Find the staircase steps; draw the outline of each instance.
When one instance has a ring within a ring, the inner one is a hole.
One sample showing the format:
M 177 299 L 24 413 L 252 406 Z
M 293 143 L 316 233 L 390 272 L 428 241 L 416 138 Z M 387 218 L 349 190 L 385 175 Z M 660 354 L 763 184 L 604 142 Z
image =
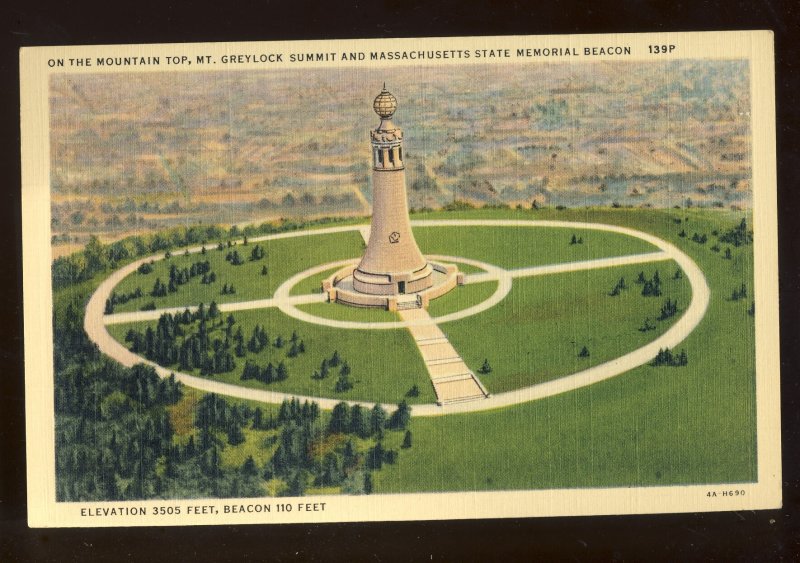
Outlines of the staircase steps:
M 443 406 L 448 405 L 468 402 L 485 399 L 486 397 L 482 394 L 478 394 L 471 396 L 463 396 L 458 398 L 443 400 L 439 401 L 439 404 Z

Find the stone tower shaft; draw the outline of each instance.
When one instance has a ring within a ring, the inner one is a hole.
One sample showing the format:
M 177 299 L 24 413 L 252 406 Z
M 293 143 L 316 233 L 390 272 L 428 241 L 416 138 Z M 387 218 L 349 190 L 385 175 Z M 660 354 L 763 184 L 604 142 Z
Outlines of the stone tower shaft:
M 373 193 L 373 206 L 369 241 L 363 257 L 353 274 L 354 290 L 365 293 L 383 295 L 414 293 L 429 288 L 433 283 L 433 270 L 419 249 L 411 229 L 408 212 L 402 130 L 394 125 L 391 120 L 397 106 L 395 97 L 384 88 L 372 105 L 381 119 L 379 126 L 370 132 L 373 167 L 372 175 Z

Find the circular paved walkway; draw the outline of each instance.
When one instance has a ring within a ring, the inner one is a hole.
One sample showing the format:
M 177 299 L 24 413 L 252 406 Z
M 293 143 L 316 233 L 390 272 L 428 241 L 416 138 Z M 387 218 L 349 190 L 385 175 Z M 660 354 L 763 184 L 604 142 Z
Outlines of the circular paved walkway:
M 692 300 L 682 316 L 664 333 L 644 346 L 617 358 L 561 378 L 508 392 L 494 395 L 482 400 L 442 406 L 427 404 L 412 406 L 413 416 L 435 416 L 456 413 L 483 411 L 531 401 L 570 391 L 609 379 L 651 361 L 661 348 L 674 348 L 689 335 L 703 318 L 710 302 L 710 292 L 704 275 L 692 259 L 672 244 L 652 235 L 629 228 L 597 223 L 559 221 L 489 220 L 431 220 L 427 221 L 412 221 L 412 227 L 446 227 L 450 226 L 551 228 L 556 227 L 578 228 L 619 233 L 646 241 L 659 248 L 661 252 L 635 256 L 641 262 L 670 259 L 680 264 L 692 289 Z M 189 386 L 208 392 L 264 402 L 279 403 L 286 399 L 295 398 L 317 402 L 322 408 L 331 409 L 342 400 L 253 389 L 178 372 L 158 365 L 133 353 L 109 334 L 104 317 L 105 303 L 118 283 L 145 262 L 163 259 L 163 255 L 155 255 L 138 260 L 116 271 L 100 284 L 87 304 L 84 327 L 90 339 L 97 344 L 100 351 L 129 367 L 137 363 L 150 364 L 162 378 L 174 374 L 176 379 Z M 620 265 L 631 263 L 629 257 L 620 257 L 538 267 L 542 273 L 555 273 Z M 283 233 L 252 238 L 251 242 L 328 234 L 359 230 L 362 226 L 354 225 Z M 276 290 L 275 307 L 290 302 L 288 291 L 299 279 L 313 274 L 308 270 L 289 279 Z M 507 280 L 509 290 L 514 271 L 503 270 L 498 280 Z M 357 404 L 371 408 L 375 403 L 356 401 L 346 401 L 352 405 Z M 201 246 L 189 249 L 190 254 L 200 252 Z M 384 409 L 393 410 L 395 405 L 384 405 Z M 537 268 L 522 269 L 533 272 Z M 452 320 L 442 317 L 438 321 Z M 289 286 L 289 281 L 299 278 Z M 393 323 L 373 323 L 383 325 Z M 327 265 L 321 271 L 331 266 Z

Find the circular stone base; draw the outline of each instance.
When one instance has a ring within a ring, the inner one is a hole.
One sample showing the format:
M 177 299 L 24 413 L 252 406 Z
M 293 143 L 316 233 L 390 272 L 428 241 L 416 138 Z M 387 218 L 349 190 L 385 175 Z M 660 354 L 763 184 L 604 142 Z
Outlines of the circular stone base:
M 370 294 L 357 291 L 354 287 L 353 275 L 355 267 L 351 265 L 341 269 L 323 281 L 322 285 L 323 291 L 327 293 L 329 301 L 357 307 L 381 308 L 392 312 L 400 309 L 427 308 L 430 300 L 445 294 L 464 282 L 464 276 L 455 265 L 428 262 L 433 271 L 431 275 L 432 285 L 423 290 L 413 293 L 382 295 Z

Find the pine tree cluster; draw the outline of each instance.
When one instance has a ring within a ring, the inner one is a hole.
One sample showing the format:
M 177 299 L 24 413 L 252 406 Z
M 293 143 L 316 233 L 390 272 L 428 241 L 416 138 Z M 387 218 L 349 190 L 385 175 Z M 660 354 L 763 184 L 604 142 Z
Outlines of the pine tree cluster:
M 114 307 L 119 304 L 124 304 L 135 299 L 141 298 L 143 294 L 141 287 L 137 287 L 136 289 L 130 292 L 117 294 L 116 291 L 112 291 L 110 298 L 106 300 L 104 314 L 112 314 L 114 311 Z
M 660 277 L 658 271 L 655 271 L 651 279 L 647 279 L 644 274 L 644 272 L 640 272 L 635 283 L 642 285 L 642 296 L 650 297 L 653 296 L 662 296 Z
M 663 349 L 660 349 L 654 360 L 650 364 L 655 367 L 662 366 L 682 367 L 688 365 L 688 357 L 685 350 L 681 350 L 679 354 L 675 355 L 668 347 Z
M 230 264 L 234 266 L 238 266 L 244 264 L 244 262 L 236 249 L 233 251 L 228 253 L 225 258 Z
M 265 255 L 264 249 L 260 245 L 255 245 L 251 251 L 249 261 L 255 261 L 263 259 Z
M 748 296 L 746 284 L 742 283 L 738 289 L 734 289 L 731 294 L 731 301 L 737 301 L 742 299 L 746 299 Z
M 624 290 L 629 289 L 625 281 L 624 277 L 621 277 L 614 286 L 609 294 L 611 296 L 617 296 Z
M 722 242 L 734 245 L 736 247 L 752 244 L 753 240 L 753 231 L 749 230 L 747 225 L 747 221 L 743 218 L 738 226 L 729 230 L 720 236 L 719 239 Z
M 182 313 L 171 314 L 167 313 L 161 315 L 155 329 L 148 326 L 143 332 L 131 328 L 126 335 L 125 342 L 130 343 L 131 352 L 142 354 L 149 359 L 165 366 L 177 365 L 181 371 L 191 371 L 198 368 L 203 375 L 231 372 L 236 366 L 231 350 L 232 342 L 230 335 L 230 321 L 224 338 L 211 339 L 209 323 L 221 317 L 216 303 L 212 302 L 207 313 L 202 303 L 194 313 L 186 310 Z M 183 327 L 199 320 L 197 333 L 187 334 Z
M 665 320 L 675 315 L 678 311 L 677 300 L 667 299 L 661 308 L 659 316 L 656 320 Z
M 247 360 L 240 378 L 242 380 L 248 380 L 253 379 L 265 384 L 286 380 L 288 377 L 288 369 L 283 361 L 279 362 L 276 367 L 270 362 L 263 368 L 259 368 L 256 364 Z

